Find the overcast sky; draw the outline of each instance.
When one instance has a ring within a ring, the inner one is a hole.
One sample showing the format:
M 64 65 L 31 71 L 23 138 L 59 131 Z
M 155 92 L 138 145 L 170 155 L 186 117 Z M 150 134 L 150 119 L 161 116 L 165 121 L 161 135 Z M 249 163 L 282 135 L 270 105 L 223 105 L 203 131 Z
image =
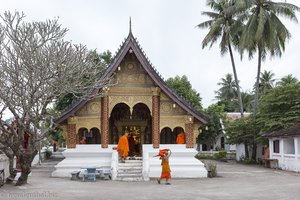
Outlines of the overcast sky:
M 202 11 L 210 11 L 210 8 L 205 5 L 206 0 L 18 0 L 0 0 L 0 9 L 1 15 L 5 10 L 16 11 L 22 11 L 27 15 L 26 20 L 30 21 L 34 20 L 41 21 L 58 17 L 62 26 L 68 28 L 67 40 L 71 40 L 75 43 L 81 43 L 86 45 L 90 49 L 97 49 L 98 53 L 109 49 L 114 54 L 128 34 L 129 28 L 129 18 L 131 15 L 132 21 L 132 31 L 146 54 L 154 66 L 165 79 L 179 75 L 186 75 L 194 88 L 199 92 L 202 98 L 202 103 L 204 107 L 214 103 L 215 91 L 219 89 L 217 84 L 222 77 L 227 73 L 232 73 L 232 69 L 229 55 L 221 57 L 217 43 L 213 48 L 202 49 L 201 42 L 208 31 L 196 28 L 196 25 L 206 20 L 201 14 Z M 300 25 L 283 20 L 293 36 L 286 45 L 286 50 L 281 58 L 267 59 L 262 66 L 262 71 L 267 70 L 272 70 L 278 80 L 285 75 L 292 74 L 300 80 L 300 35 Z M 255 81 L 257 65 L 257 57 L 250 61 L 245 57 L 242 62 L 236 51 L 235 56 L 238 76 L 243 91 L 250 91 Z M 287 1 L 300 7 L 300 1 L 296 0 L 289 0 Z M 300 21 L 299 13 L 298 17 Z

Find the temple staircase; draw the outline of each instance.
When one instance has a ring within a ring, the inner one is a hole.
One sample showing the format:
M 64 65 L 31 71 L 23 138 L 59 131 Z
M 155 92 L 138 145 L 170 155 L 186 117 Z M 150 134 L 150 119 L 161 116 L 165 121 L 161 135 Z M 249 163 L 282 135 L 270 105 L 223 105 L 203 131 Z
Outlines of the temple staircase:
M 132 182 L 139 181 L 144 181 L 142 172 L 143 170 L 143 162 L 142 157 L 134 157 L 130 158 L 130 157 L 125 160 L 125 163 L 123 163 L 119 162 L 118 165 L 117 175 L 116 180 L 121 181 L 128 181 Z

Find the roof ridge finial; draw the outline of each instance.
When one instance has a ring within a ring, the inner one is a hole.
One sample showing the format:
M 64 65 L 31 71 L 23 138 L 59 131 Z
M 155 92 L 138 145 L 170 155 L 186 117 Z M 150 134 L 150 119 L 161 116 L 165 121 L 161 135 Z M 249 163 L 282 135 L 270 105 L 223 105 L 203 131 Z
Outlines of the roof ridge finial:
M 132 30 L 131 21 L 131 17 L 130 15 L 129 26 L 129 34 L 132 34 Z

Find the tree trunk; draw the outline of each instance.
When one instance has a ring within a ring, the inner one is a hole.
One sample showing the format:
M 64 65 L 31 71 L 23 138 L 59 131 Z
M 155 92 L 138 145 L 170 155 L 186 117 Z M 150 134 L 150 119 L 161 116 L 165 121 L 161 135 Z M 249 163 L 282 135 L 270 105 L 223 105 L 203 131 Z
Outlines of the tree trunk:
M 19 159 L 19 163 L 21 170 L 21 175 L 17 181 L 16 185 L 22 185 L 27 183 L 28 175 L 30 174 L 31 170 L 31 164 L 34 157 L 37 153 L 37 151 L 31 151 L 28 149 L 23 152 L 20 153 Z
M 251 156 L 252 160 L 256 160 L 257 150 L 257 144 L 254 142 L 252 146 L 252 155 Z
M 55 141 L 53 141 L 53 152 L 56 152 L 57 148 L 57 142 Z
M 241 93 L 239 85 L 239 81 L 237 77 L 237 74 L 234 60 L 233 53 L 232 51 L 230 42 L 228 42 L 228 46 L 230 54 L 231 61 L 232 65 L 233 71 L 234 76 L 237 88 L 238 97 L 240 109 L 241 118 L 245 117 L 244 116 L 243 113 L 244 111 L 243 104 L 241 96 Z
M 254 118 L 256 118 L 256 114 L 258 105 L 259 93 L 259 84 L 261 69 L 261 51 L 259 47 L 258 50 L 258 65 L 257 74 L 255 86 L 255 95 L 254 108 L 253 115 L 254 113 Z
M 248 144 L 246 143 L 244 143 L 245 151 L 245 158 L 249 158 L 249 153 Z

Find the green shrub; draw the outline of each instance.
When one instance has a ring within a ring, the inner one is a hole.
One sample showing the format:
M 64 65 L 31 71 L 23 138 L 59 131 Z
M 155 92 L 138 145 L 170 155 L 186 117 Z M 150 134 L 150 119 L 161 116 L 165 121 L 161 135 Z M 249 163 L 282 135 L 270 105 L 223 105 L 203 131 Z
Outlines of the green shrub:
M 213 155 L 214 159 L 218 160 L 222 160 L 226 159 L 227 152 L 225 151 L 218 151 L 220 152 L 216 153 Z
M 201 154 L 202 153 L 199 153 L 194 157 L 200 160 L 203 160 L 201 159 L 205 160 L 209 160 L 214 159 L 213 156 Z
M 256 164 L 259 163 L 251 158 L 246 158 L 243 154 L 240 158 L 240 162 L 244 164 Z

